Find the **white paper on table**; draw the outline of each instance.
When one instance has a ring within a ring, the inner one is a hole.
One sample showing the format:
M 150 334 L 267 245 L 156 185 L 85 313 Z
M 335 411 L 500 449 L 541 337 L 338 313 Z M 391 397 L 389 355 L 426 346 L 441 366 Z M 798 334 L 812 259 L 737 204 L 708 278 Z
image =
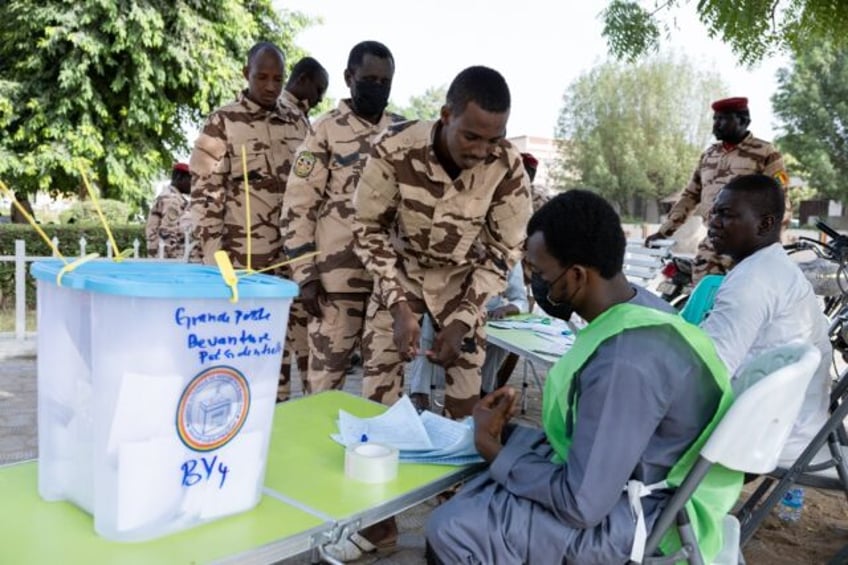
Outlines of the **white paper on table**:
M 473 425 L 469 425 L 467 420 L 455 421 L 429 411 L 423 411 L 420 417 L 433 445 L 433 452 L 446 452 L 455 453 L 470 451 L 475 454 Z
M 173 432 L 170 437 L 163 437 L 137 442 L 125 442 L 118 445 L 118 488 L 116 528 L 119 531 L 128 531 L 157 523 L 174 514 L 181 496 L 182 473 L 180 466 L 185 450 Z
M 434 448 L 420 417 L 408 396 L 403 396 L 383 414 L 370 418 L 359 418 L 348 413 L 343 410 L 339 410 L 338 425 L 343 444 L 347 446 L 361 442 L 364 435 L 368 442 L 377 442 L 392 446 L 400 450 L 429 450 Z
M 156 376 L 127 372 L 122 375 L 114 415 L 109 433 L 107 451 L 111 456 L 121 443 L 140 441 L 148 439 L 174 435 L 174 424 L 178 402 L 183 388 L 183 377 L 175 375 L 164 375 Z
M 494 329 L 514 329 L 531 331 L 535 333 L 543 334 L 565 339 L 570 337 L 573 334 L 566 324 L 562 323 L 545 323 L 520 320 L 504 320 L 491 321 L 487 324 Z

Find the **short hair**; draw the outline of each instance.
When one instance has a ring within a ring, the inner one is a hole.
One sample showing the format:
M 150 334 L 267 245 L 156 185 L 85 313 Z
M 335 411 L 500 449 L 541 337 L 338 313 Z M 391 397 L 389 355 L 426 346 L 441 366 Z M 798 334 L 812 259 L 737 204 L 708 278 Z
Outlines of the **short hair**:
M 527 235 L 531 236 L 537 232 L 542 232 L 547 250 L 563 266 L 577 264 L 597 269 L 603 278 L 610 279 L 622 271 L 626 244 L 626 240 L 618 214 L 604 198 L 587 190 L 575 189 L 556 195 L 533 214 L 527 226 Z
M 390 60 L 394 67 L 394 59 L 392 54 L 388 47 L 379 42 L 370 40 L 358 43 L 351 49 L 347 63 L 347 69 L 352 71 L 356 68 L 360 67 L 363 63 L 364 57 L 369 54 L 376 57 Z
M 785 212 L 785 192 L 781 183 L 773 177 L 762 174 L 749 174 L 735 177 L 722 189 L 745 194 L 748 202 L 751 207 L 761 213 L 774 216 L 777 220 L 778 228 Z
M 495 70 L 484 66 L 473 66 L 465 69 L 458 74 L 449 86 L 446 97 L 447 105 L 457 114 L 461 114 L 470 102 L 474 102 L 482 109 L 488 112 L 497 113 L 507 112 L 510 108 L 511 101 L 509 88 L 503 76 Z
M 285 56 L 282 50 L 274 43 L 266 41 L 259 41 L 252 46 L 248 52 L 247 59 L 247 65 L 251 66 L 258 55 L 266 50 L 272 50 L 279 54 L 281 59 L 285 64 Z
M 307 56 L 299 60 L 294 66 L 291 71 L 289 81 L 293 82 L 297 80 L 302 76 L 306 76 L 310 78 L 316 78 L 320 75 L 328 76 L 326 69 L 321 65 L 319 61 L 312 57 Z

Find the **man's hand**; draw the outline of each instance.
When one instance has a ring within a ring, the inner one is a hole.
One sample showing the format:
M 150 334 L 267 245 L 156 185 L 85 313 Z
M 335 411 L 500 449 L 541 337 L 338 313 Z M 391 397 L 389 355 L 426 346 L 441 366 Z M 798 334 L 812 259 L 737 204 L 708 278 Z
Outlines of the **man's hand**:
M 393 318 L 393 341 L 401 357 L 405 361 L 410 361 L 418 352 L 418 347 L 420 339 L 420 326 L 416 316 L 411 310 L 407 302 L 403 301 L 392 306 L 390 310 Z
M 495 320 L 500 320 L 513 315 L 519 314 L 519 310 L 518 307 L 512 304 L 508 304 L 497 308 L 491 311 L 487 315 L 488 319 Z
M 305 283 L 301 288 L 300 300 L 308 314 L 317 318 L 322 318 L 322 314 L 321 305 L 326 305 L 326 292 L 320 280 L 316 279 Z
M 442 329 L 435 337 L 432 347 L 427 353 L 427 357 L 432 363 L 446 368 L 453 365 L 462 352 L 463 339 L 471 329 L 465 323 L 455 320 Z
M 644 243 L 645 247 L 652 247 L 654 242 L 658 240 L 667 239 L 667 237 L 662 234 L 658 232 L 650 235 L 646 238 Z
M 490 393 L 474 405 L 473 413 L 475 440 L 475 446 L 480 455 L 488 462 L 493 461 L 502 448 L 501 437 L 505 425 L 517 411 L 517 399 L 515 390 L 508 386 L 504 386 Z

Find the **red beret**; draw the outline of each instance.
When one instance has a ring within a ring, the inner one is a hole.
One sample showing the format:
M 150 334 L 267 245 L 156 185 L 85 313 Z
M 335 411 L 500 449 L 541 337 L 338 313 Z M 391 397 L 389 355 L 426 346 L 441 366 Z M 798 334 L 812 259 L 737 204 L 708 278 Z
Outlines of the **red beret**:
M 183 172 L 188 173 L 190 172 L 189 165 L 186 163 L 179 162 L 181 163 L 178 163 L 174 164 L 172 170 L 175 171 L 179 171 Z
M 712 110 L 715 112 L 735 112 L 748 110 L 748 99 L 745 97 L 734 97 L 718 100 L 712 103 Z
M 529 167 L 535 169 L 538 167 L 538 161 L 532 154 L 528 153 L 521 153 L 522 160 L 524 167 Z

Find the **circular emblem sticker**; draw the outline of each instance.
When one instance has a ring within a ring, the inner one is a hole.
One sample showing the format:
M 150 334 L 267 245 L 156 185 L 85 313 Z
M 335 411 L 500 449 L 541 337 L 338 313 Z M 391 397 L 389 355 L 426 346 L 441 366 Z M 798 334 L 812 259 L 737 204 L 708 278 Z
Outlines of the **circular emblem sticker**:
M 316 160 L 315 155 L 309 151 L 302 151 L 297 157 L 294 164 L 294 172 L 296 176 L 303 178 L 307 178 L 315 166 Z
M 247 418 L 250 402 L 250 392 L 247 380 L 239 371 L 231 367 L 217 366 L 206 369 L 193 378 L 183 391 L 178 407 L 176 421 L 177 431 L 182 442 L 192 450 L 204 452 L 220 448 L 236 436 Z

